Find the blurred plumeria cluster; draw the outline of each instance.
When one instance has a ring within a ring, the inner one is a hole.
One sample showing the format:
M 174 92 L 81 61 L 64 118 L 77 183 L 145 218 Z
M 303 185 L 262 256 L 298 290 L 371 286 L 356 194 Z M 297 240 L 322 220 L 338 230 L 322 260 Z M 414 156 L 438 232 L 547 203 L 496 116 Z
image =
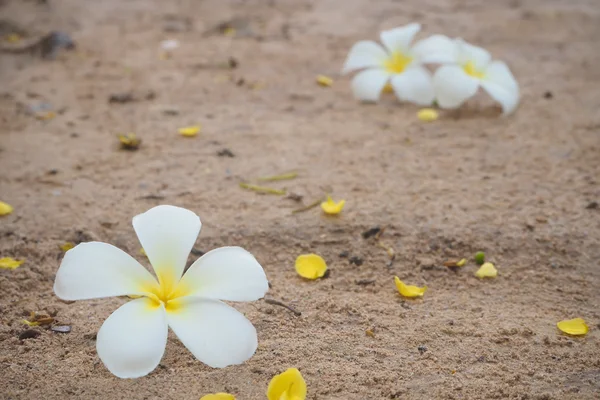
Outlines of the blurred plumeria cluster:
M 399 100 L 411 102 L 423 106 L 432 105 L 435 101 L 439 107 L 451 109 L 460 107 L 465 101 L 474 96 L 481 87 L 496 101 L 501 105 L 505 115 L 512 113 L 519 103 L 519 86 L 505 62 L 493 60 L 489 52 L 482 48 L 470 44 L 459 38 L 451 39 L 443 35 L 434 35 L 413 44 L 414 38 L 421 28 L 420 24 L 412 23 L 405 26 L 381 32 L 380 37 L 383 46 L 373 41 L 360 41 L 352 47 L 343 68 L 343 73 L 359 71 L 353 78 L 352 87 L 355 97 L 361 101 L 374 102 L 378 101 L 382 92 L 388 90 L 393 91 Z M 427 64 L 440 65 L 432 76 Z

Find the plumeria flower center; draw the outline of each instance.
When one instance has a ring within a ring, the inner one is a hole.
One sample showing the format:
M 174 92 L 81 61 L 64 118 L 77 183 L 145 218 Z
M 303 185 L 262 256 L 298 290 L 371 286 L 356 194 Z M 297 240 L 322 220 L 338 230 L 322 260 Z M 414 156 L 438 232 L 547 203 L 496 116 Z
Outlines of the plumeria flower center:
M 387 60 L 384 61 L 385 70 L 391 74 L 399 74 L 403 72 L 413 60 L 413 57 L 408 56 L 399 51 L 394 51 Z
M 472 77 L 479 79 L 483 79 L 485 75 L 485 73 L 478 69 L 477 68 L 474 61 L 470 59 L 467 63 L 463 65 L 463 69 L 466 74 Z

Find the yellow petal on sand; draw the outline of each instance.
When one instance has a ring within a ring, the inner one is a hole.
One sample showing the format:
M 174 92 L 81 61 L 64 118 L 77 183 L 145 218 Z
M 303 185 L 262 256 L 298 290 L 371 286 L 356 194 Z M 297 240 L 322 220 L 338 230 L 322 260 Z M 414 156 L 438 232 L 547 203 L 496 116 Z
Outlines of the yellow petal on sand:
M 71 242 L 65 242 L 65 243 L 59 246 L 62 251 L 65 252 L 69 251 L 70 250 L 75 247 L 75 244 Z
M 284 372 L 273 377 L 269 384 L 267 391 L 267 396 L 268 400 L 306 400 L 307 387 L 306 383 L 299 370 L 295 368 L 290 368 Z
M 41 323 L 33 321 L 35 322 L 33 322 L 25 319 L 22 319 L 21 322 L 26 325 L 32 327 L 41 325 L 39 324 Z
M 435 109 L 429 108 L 423 108 L 417 112 L 417 115 L 418 119 L 424 122 L 431 122 L 437 120 L 439 116 L 437 111 Z
M 455 264 L 459 267 L 461 267 L 465 265 L 467 261 L 464 257 L 463 259 L 462 259 L 458 262 Z
M 327 266 L 325 260 L 318 255 L 314 254 L 305 254 L 297 257 L 295 264 L 295 268 L 297 273 L 302 277 L 308 279 L 314 280 L 318 278 L 323 277 L 327 270 Z
M 187 127 L 184 127 L 179 129 L 178 131 L 180 135 L 187 137 L 193 137 L 197 135 L 201 129 L 200 126 L 191 126 Z
M 583 335 L 588 334 L 589 328 L 585 322 L 582 318 L 576 318 L 569 320 L 564 320 L 557 323 L 558 329 L 567 334 L 576 336 L 579 335 Z
M 319 85 L 324 87 L 328 87 L 332 86 L 333 82 L 333 79 L 327 76 L 323 75 L 318 75 L 316 79 L 316 81 Z
M 498 272 L 497 270 L 492 263 L 486 262 L 479 269 L 475 274 L 478 278 L 493 278 L 497 277 Z
M 8 214 L 12 213 L 14 209 L 13 208 L 12 206 L 4 202 L 0 201 L 0 216 L 8 215 Z
M 388 82 L 383 88 L 382 92 L 385 93 L 394 93 L 392 85 Z
M 8 257 L 3 257 L 5 258 L 0 258 L 0 268 L 3 269 L 8 269 L 13 270 L 17 268 L 24 263 L 25 260 L 16 260 L 12 258 Z
M 202 397 L 200 400 L 235 400 L 235 396 L 227 393 L 216 393 L 214 394 L 208 394 Z
M 396 276 L 394 279 L 396 287 L 400 294 L 405 297 L 410 298 L 422 297 L 427 289 L 427 286 L 421 287 L 414 286 L 410 285 L 407 285 L 403 282 Z
M 118 135 L 118 138 L 122 148 L 128 150 L 137 150 L 139 147 L 141 143 L 141 139 L 137 138 L 136 134 L 134 133 L 128 133 L 126 134 L 122 134 Z
M 327 200 L 321 203 L 321 207 L 324 212 L 329 215 L 336 215 L 340 213 L 343 209 L 345 204 L 345 200 L 342 200 L 336 203 L 330 196 L 327 196 Z

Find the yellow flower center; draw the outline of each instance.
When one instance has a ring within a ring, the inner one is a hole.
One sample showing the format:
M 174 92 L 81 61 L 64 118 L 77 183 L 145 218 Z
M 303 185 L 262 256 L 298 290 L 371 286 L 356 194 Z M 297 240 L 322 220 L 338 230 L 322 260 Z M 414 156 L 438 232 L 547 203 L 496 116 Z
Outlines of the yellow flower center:
M 412 62 L 413 58 L 405 55 L 398 51 L 394 51 L 388 59 L 384 61 L 384 67 L 387 72 L 394 74 L 398 74 L 402 73 L 411 62 Z
M 186 295 L 187 295 L 186 290 L 182 285 L 172 279 L 173 274 L 165 273 L 158 276 L 160 282 L 148 287 L 144 287 L 143 290 L 146 294 L 145 294 L 151 301 L 150 306 L 154 308 L 159 307 L 161 303 L 164 304 L 166 310 L 170 312 L 176 311 L 180 306 L 178 299 Z
M 464 65 L 463 66 L 463 70 L 470 76 L 478 79 L 482 79 L 484 77 L 484 73 L 476 68 L 475 64 L 473 61 L 469 61 Z

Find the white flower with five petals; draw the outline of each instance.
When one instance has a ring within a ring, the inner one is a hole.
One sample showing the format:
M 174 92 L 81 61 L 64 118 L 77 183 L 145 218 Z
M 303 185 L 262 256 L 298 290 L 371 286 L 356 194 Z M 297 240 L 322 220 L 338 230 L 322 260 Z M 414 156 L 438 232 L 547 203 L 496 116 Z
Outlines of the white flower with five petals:
M 444 59 L 437 59 L 437 55 L 446 56 L 442 50 L 448 48 L 449 39 L 441 35 L 435 35 L 420 41 L 411 46 L 414 36 L 420 31 L 420 24 L 412 23 L 405 26 L 381 32 L 380 38 L 385 48 L 372 41 L 360 41 L 353 46 L 345 62 L 342 73 L 346 73 L 357 70 L 362 70 L 353 78 L 352 85 L 353 92 L 356 98 L 363 101 L 377 101 L 386 84 L 390 83 L 398 99 L 415 103 L 421 105 L 430 105 L 434 99 L 434 92 L 430 72 L 422 65 L 426 63 L 448 61 Z
M 210 251 L 195 261 L 184 274 L 187 259 L 201 228 L 200 218 L 190 210 L 172 206 L 159 206 L 133 218 L 133 226 L 158 278 L 157 280 L 136 260 L 121 250 L 109 244 L 98 242 L 82 243 L 67 252 L 56 275 L 54 290 L 58 297 L 65 300 L 79 300 L 128 295 L 142 296 L 121 306 L 106 319 L 97 335 L 97 352 L 106 367 L 115 375 L 122 378 L 133 378 L 143 376 L 154 370 L 162 358 L 167 342 L 168 326 L 199 360 L 212 367 L 219 368 L 242 363 L 253 355 L 257 347 L 257 336 L 255 328 L 242 314 L 221 301 L 251 301 L 261 299 L 268 290 L 268 282 L 262 267 L 250 253 L 240 247 L 223 247 Z
M 438 58 L 451 64 L 440 66 L 435 73 L 433 79 L 437 102 L 441 108 L 456 108 L 460 106 L 467 100 L 476 94 L 480 86 L 495 100 L 500 103 L 505 115 L 512 113 L 516 108 L 519 102 L 519 86 L 507 65 L 500 61 L 492 61 L 490 53 L 484 49 L 470 44 L 460 39 L 455 39 L 446 46 L 436 49 Z

